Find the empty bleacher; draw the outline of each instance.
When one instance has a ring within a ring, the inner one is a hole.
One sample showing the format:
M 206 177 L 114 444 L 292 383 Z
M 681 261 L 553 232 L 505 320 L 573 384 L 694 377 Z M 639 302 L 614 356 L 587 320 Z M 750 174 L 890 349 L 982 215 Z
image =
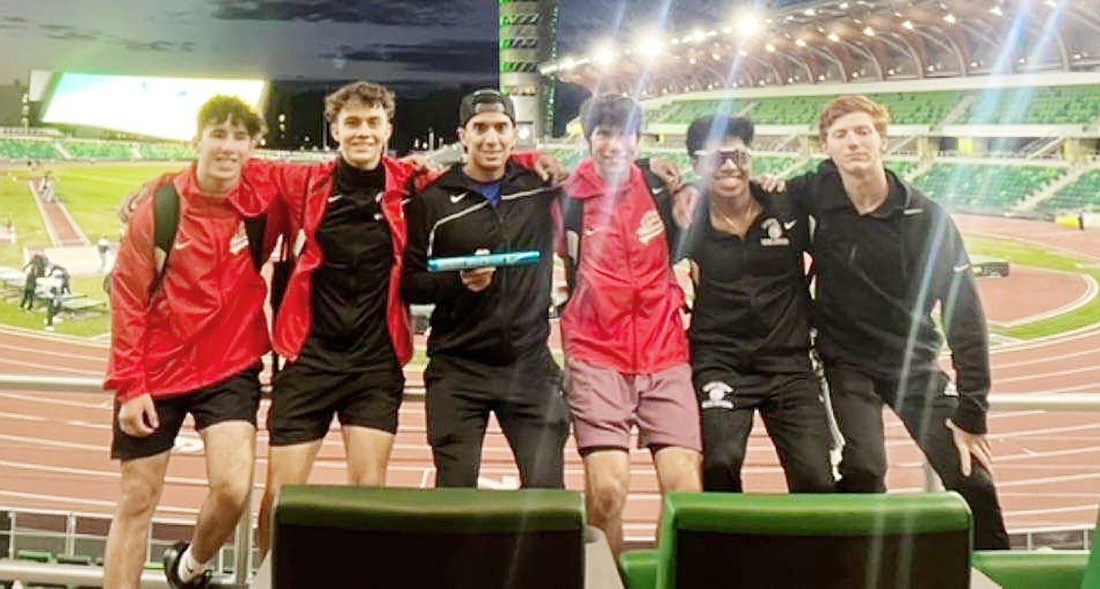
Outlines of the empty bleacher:
M 1086 173 L 1048 199 L 1039 204 L 1038 209 L 1042 211 L 1056 212 L 1061 211 L 1100 211 L 1100 170 L 1093 170 Z
M 915 185 L 933 199 L 948 205 L 981 209 L 1007 209 L 1056 180 L 1065 173 L 1064 169 L 1051 167 L 956 163 L 944 163 L 936 165 L 915 180 Z
M 54 140 L 28 139 L 0 138 L 0 159 L 22 160 L 29 159 L 56 159 L 61 157 L 54 145 Z
M 117 142 L 68 140 L 62 142 L 62 146 L 74 159 L 93 160 L 130 160 L 135 159 L 133 144 Z
M 1093 86 L 1068 86 L 1060 87 L 993 89 L 980 93 L 978 101 L 969 108 L 964 122 L 975 125 L 1024 125 L 1087 125 L 1100 118 L 1100 88 Z
M 169 161 L 189 160 L 193 157 L 193 153 L 191 149 L 185 145 L 174 143 L 139 143 L 137 146 L 142 159 L 148 160 Z

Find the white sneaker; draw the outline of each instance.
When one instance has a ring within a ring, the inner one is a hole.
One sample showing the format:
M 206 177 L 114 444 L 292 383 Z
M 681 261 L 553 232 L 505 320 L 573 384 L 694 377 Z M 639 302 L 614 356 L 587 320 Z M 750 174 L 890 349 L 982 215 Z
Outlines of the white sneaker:
M 46 331 L 53 332 L 55 331 L 55 329 L 52 325 L 48 325 L 44 328 Z

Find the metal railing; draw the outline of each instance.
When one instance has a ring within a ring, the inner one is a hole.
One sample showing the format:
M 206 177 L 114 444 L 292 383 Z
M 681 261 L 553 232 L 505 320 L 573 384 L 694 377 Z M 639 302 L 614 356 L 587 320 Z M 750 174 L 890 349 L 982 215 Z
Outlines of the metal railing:
M 102 583 L 103 571 L 101 567 L 82 565 L 50 564 L 25 561 L 0 559 L 0 581 L 9 582 L 17 579 L 24 582 L 67 585 L 96 585 Z M 1100 392 L 1092 393 L 1050 393 L 994 394 L 988 397 L 992 411 L 1100 411 Z M 87 393 L 103 393 L 103 379 L 90 377 L 31 376 L 0 374 L 0 391 L 8 390 L 42 392 Z M 216 575 L 212 587 L 242 589 L 247 587 L 251 576 L 252 536 L 253 521 L 250 496 L 237 528 L 234 549 L 234 565 L 232 575 Z M 167 587 L 163 574 L 159 571 L 144 571 L 141 586 L 158 588 Z M 409 387 L 406 398 L 423 400 L 423 388 Z M 926 489 L 935 488 L 938 477 L 933 473 L 926 478 Z M 926 462 L 926 475 L 931 471 Z

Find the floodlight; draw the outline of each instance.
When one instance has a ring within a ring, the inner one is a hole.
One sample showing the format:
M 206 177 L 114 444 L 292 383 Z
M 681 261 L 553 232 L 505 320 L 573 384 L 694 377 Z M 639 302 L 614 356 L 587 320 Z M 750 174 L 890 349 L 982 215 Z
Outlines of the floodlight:
M 610 42 L 600 44 L 594 49 L 591 55 L 591 61 L 600 67 L 606 67 L 613 64 L 618 54 L 615 48 Z
M 762 24 L 755 14 L 747 13 L 739 16 L 735 23 L 735 28 L 738 35 L 742 40 L 751 38 L 758 34 L 762 28 Z

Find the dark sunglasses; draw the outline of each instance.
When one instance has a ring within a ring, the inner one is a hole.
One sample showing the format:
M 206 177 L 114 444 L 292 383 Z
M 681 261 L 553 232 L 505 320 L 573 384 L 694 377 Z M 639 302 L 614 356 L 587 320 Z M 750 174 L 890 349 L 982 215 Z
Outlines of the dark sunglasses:
M 731 162 L 738 168 L 743 170 L 747 168 L 752 160 L 752 155 L 748 150 L 742 149 L 723 149 L 725 150 L 705 151 L 696 151 L 694 155 L 716 168 L 724 166 L 727 162 Z

